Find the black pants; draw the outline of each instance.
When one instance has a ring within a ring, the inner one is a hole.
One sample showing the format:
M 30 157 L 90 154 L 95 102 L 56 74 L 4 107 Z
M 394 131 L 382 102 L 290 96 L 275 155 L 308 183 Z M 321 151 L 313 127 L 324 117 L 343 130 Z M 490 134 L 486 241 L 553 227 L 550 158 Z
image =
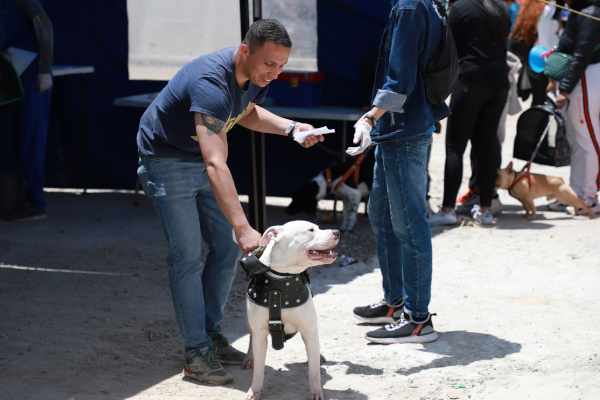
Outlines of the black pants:
M 507 74 L 461 74 L 451 97 L 450 108 L 452 112 L 448 120 L 446 135 L 446 156 L 444 178 L 444 196 L 442 206 L 454 208 L 457 194 L 461 184 L 463 173 L 463 157 L 468 141 L 471 141 L 473 153 L 477 163 L 477 171 L 480 190 L 480 205 L 490 208 L 498 169 L 501 163 L 500 146 L 497 135 L 498 126 L 502 112 L 506 103 L 509 87 Z

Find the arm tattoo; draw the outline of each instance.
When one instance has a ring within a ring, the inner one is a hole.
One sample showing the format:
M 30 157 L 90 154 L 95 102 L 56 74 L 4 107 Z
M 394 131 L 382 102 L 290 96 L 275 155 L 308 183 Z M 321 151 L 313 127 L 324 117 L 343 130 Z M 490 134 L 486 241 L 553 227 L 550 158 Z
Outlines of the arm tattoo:
M 208 136 L 211 136 L 215 134 L 219 134 L 223 128 L 225 124 L 224 122 L 218 119 L 211 116 L 205 114 L 201 114 L 201 116 L 203 123 L 206 127 Z

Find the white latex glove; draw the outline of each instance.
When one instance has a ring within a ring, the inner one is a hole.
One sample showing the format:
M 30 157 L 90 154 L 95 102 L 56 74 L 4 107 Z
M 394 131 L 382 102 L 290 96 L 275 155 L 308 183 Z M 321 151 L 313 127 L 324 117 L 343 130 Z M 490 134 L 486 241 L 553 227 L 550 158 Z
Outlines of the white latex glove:
M 347 155 L 355 156 L 363 152 L 370 146 L 372 141 L 371 138 L 370 133 L 372 129 L 371 125 L 365 121 L 366 120 L 361 119 L 354 125 L 355 131 L 353 142 L 355 144 L 361 143 L 358 147 L 349 147 L 346 151 Z
M 51 77 L 49 73 L 39 73 L 37 76 L 36 83 L 37 89 L 40 93 L 44 92 L 48 90 L 52 87 L 52 81 Z

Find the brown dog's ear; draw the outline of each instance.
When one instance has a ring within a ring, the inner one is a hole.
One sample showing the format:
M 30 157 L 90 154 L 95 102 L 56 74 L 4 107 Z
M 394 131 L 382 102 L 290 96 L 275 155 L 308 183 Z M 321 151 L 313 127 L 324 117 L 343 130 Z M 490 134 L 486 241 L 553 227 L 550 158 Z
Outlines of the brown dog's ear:
M 513 165 L 512 161 L 511 161 L 506 168 L 508 172 L 513 172 Z

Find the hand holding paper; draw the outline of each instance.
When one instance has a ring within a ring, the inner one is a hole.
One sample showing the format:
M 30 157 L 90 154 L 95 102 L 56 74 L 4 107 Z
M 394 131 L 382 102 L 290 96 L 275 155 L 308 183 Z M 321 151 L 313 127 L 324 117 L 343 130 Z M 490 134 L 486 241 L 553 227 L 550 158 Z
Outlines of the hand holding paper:
M 327 126 L 315 129 L 306 131 L 298 131 L 294 132 L 294 140 L 299 143 L 304 143 L 304 142 L 308 136 L 313 135 L 321 135 L 329 133 L 334 133 L 336 129 L 328 129 Z

